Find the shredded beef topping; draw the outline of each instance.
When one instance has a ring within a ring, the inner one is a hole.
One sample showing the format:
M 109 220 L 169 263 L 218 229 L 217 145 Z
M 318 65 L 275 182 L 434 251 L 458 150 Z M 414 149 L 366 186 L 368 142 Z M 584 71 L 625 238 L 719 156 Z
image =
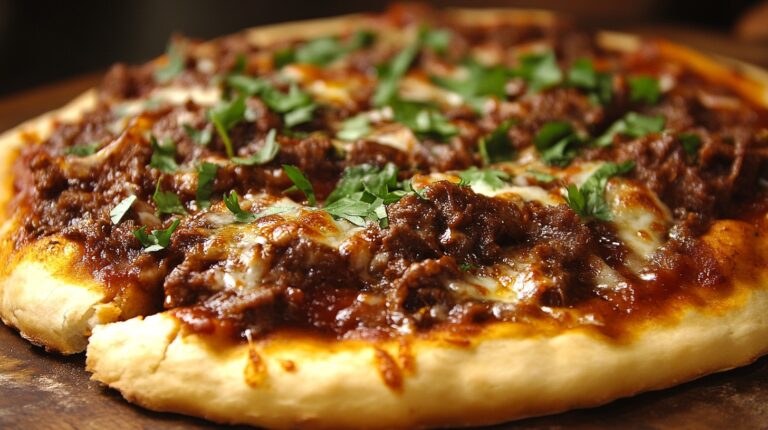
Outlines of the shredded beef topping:
M 152 292 L 158 310 L 171 309 L 193 332 L 221 331 L 243 339 L 289 328 L 338 337 L 375 338 L 500 321 L 555 320 L 558 324 L 615 327 L 622 318 L 650 314 L 672 298 L 696 298 L 699 291 L 729 291 L 730 280 L 701 238 L 716 219 L 763 216 L 768 148 L 768 112 L 727 82 L 716 82 L 663 55 L 653 42 L 645 42 L 637 52 L 617 52 L 596 45 L 594 36 L 562 25 L 508 24 L 473 26 L 418 9 L 395 8 L 369 28 L 332 36 L 320 50 L 311 40 L 290 40 L 255 46 L 240 34 L 205 43 L 179 39 L 166 57 L 141 66 L 115 65 L 100 86 L 98 106 L 73 123 L 57 123 L 50 137 L 24 145 L 13 168 L 15 196 L 8 209 L 19 214 L 20 229 L 12 236 L 17 248 L 44 237 L 62 236 L 83 246 L 83 266 L 113 291 L 133 287 Z M 657 218 L 633 234 L 660 242 L 650 255 L 641 255 L 623 232 L 634 220 L 618 219 L 605 191 L 608 183 L 623 184 L 643 194 L 633 201 Z M 113 213 L 122 201 L 127 205 L 117 218 Z

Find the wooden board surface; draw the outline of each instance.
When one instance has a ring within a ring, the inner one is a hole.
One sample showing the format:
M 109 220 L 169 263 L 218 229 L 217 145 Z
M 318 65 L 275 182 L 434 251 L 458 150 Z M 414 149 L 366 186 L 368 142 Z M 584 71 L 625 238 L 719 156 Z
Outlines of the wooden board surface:
M 64 357 L 50 355 L 21 339 L 15 331 L 0 325 L 0 429 L 105 429 L 109 430 L 140 429 L 206 429 L 217 427 L 200 420 L 175 415 L 150 412 L 124 402 L 118 394 L 91 381 L 84 370 L 84 356 Z M 672 389 L 642 395 L 618 401 L 602 407 L 529 420 L 493 427 L 497 429 L 598 429 L 613 428 L 636 429 L 768 429 L 768 356 L 747 367 L 703 378 Z M 0 132 L 22 121 L 59 106 L 99 81 L 99 74 L 91 74 L 23 93 L 0 101 Z M 723 50 L 734 42 L 709 34 L 682 32 L 665 34 L 699 48 L 727 55 Z M 754 49 L 743 46 L 730 55 L 768 67 L 768 49 Z M 645 28 L 638 32 L 658 36 L 666 32 Z

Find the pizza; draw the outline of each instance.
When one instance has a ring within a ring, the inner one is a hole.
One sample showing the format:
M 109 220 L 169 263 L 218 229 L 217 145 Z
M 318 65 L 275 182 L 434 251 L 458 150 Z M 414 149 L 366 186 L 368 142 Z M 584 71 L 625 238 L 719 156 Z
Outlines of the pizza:
M 269 428 L 398 428 L 482 425 L 596 405 L 749 363 L 768 351 L 767 231 L 768 197 L 768 79 L 755 67 L 706 56 L 663 40 L 646 40 L 625 34 L 582 31 L 546 12 L 505 10 L 437 10 L 395 5 L 383 14 L 355 15 L 252 29 L 207 42 L 174 37 L 166 55 L 141 66 L 114 65 L 101 84 L 61 109 L 26 123 L 0 136 L 1 193 L 0 311 L 3 321 L 33 343 L 64 355 L 85 352 L 92 377 L 143 407 Z

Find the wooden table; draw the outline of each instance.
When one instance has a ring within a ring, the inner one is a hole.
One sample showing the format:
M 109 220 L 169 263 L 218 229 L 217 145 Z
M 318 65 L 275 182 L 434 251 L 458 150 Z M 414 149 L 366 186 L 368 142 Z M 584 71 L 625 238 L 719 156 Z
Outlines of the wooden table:
M 107 429 L 112 430 L 135 429 L 201 429 L 216 427 L 201 420 L 176 415 L 150 412 L 131 405 L 121 399 L 119 395 L 92 382 L 84 368 L 84 356 L 64 357 L 50 355 L 20 339 L 14 331 L 0 325 L 0 429 Z M 675 388 L 617 401 L 603 407 L 518 422 L 494 427 L 500 429 L 598 429 L 613 428 L 638 429 L 768 429 L 768 356 L 747 367 L 703 378 Z M 61 105 L 79 93 L 97 83 L 100 74 L 91 74 L 33 90 L 0 101 L 0 130 L 5 130 L 24 120 Z M 739 44 L 721 35 L 674 28 L 644 27 L 634 29 L 643 34 L 664 35 L 702 49 L 768 66 L 768 48 Z

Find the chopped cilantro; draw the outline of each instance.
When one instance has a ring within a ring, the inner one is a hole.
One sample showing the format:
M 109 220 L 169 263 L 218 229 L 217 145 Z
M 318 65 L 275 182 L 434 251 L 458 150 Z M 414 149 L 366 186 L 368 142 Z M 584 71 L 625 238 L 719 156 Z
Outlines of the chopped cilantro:
M 610 74 L 603 72 L 596 72 L 592 61 L 585 58 L 574 61 L 568 73 L 568 84 L 574 87 L 587 91 L 591 99 L 597 104 L 608 104 L 612 98 L 612 78 Z
M 406 73 L 419 52 L 420 42 L 416 42 L 407 46 L 403 49 L 388 63 L 379 67 L 379 82 L 373 97 L 373 104 L 376 106 L 383 106 L 389 103 L 397 94 L 400 80 Z
M 257 95 L 272 85 L 269 82 L 261 78 L 256 78 L 243 75 L 233 75 L 227 77 L 226 84 L 230 87 L 235 89 L 244 95 Z
M 276 112 L 284 114 L 284 121 L 287 127 L 291 127 L 308 121 L 312 119 L 312 114 L 316 106 L 314 104 L 310 95 L 302 90 L 294 83 L 290 87 L 288 93 L 284 93 L 271 86 L 265 87 L 260 93 L 261 98 L 268 107 Z
M 478 145 L 480 154 L 484 165 L 511 160 L 514 154 L 514 149 L 508 133 L 510 129 L 516 122 L 515 120 L 505 120 L 498 127 L 485 137 L 481 138 Z
M 475 268 L 475 267 L 476 266 L 469 262 L 464 262 L 458 265 L 459 269 L 459 270 L 463 272 L 467 272 Z
M 534 139 L 535 147 L 539 151 L 542 161 L 550 165 L 554 165 L 563 167 L 568 165 L 578 154 L 578 149 L 583 143 L 582 139 L 578 136 L 570 123 L 562 121 L 553 121 L 544 124 L 538 132 Z
M 299 45 L 293 49 L 289 48 L 276 52 L 273 57 L 275 65 L 279 68 L 295 62 L 323 66 L 330 64 L 347 54 L 355 50 L 370 46 L 375 40 L 376 35 L 372 32 L 363 30 L 354 33 L 346 43 L 341 41 L 338 37 L 332 36 L 328 36 L 316 38 Z
M 537 181 L 544 184 L 552 182 L 558 179 L 556 176 L 547 173 L 532 169 L 526 171 Z
M 265 139 L 264 144 L 260 150 L 259 150 L 250 157 L 246 158 L 236 157 L 231 160 L 236 164 L 251 166 L 254 165 L 260 165 L 265 164 L 273 160 L 280 150 L 280 146 L 276 139 L 276 129 L 271 129 L 268 133 Z
M 667 121 L 663 115 L 655 116 L 647 116 L 633 112 L 629 112 L 622 118 L 611 125 L 606 132 L 595 140 L 592 145 L 599 147 L 606 147 L 612 145 L 615 135 L 623 135 L 634 138 L 638 138 L 649 134 L 662 132 Z
M 175 160 L 176 152 L 176 144 L 169 138 L 164 139 L 162 144 L 158 142 L 153 134 L 150 138 L 150 142 L 153 152 L 150 161 L 150 166 L 159 170 L 165 173 L 173 173 L 178 169 L 178 165 Z
M 661 92 L 659 82 L 656 78 L 649 76 L 637 76 L 633 77 L 629 77 L 628 82 L 630 89 L 630 100 L 633 102 L 640 102 L 648 104 L 654 104 L 658 102 Z
M 381 227 L 386 227 L 388 221 L 385 206 L 395 202 L 408 193 L 404 184 L 397 181 L 398 170 L 394 164 L 390 163 L 381 168 L 366 164 L 349 167 L 345 170 L 340 181 L 326 200 L 323 210 L 327 212 L 336 218 L 344 219 L 358 226 L 365 226 L 368 221 L 377 222 Z
M 528 54 L 521 57 L 519 65 L 515 72 L 515 74 L 526 80 L 531 91 L 537 92 L 557 85 L 561 83 L 563 79 L 562 72 L 558 66 L 554 52 L 549 51 L 544 53 Z
M 282 165 L 283 169 L 286 174 L 293 183 L 294 185 L 284 192 L 290 192 L 298 190 L 302 192 L 306 197 L 311 206 L 316 206 L 317 202 L 311 182 L 307 178 L 300 169 L 295 166 L 289 165 Z
M 153 230 L 149 235 L 146 231 L 146 226 L 143 226 L 138 229 L 133 231 L 134 236 L 138 239 L 144 248 L 144 252 L 155 252 L 166 248 L 170 245 L 170 241 L 172 234 L 181 222 L 177 219 L 172 222 L 172 223 L 166 230 Z
M 696 162 L 698 158 L 698 152 L 702 142 L 700 136 L 696 134 L 692 133 L 681 133 L 677 135 L 677 139 L 679 140 L 682 145 L 684 150 L 690 159 Z
M 605 189 L 608 181 L 611 177 L 623 174 L 632 170 L 636 164 L 631 161 L 619 164 L 611 163 L 605 163 L 590 176 L 580 188 L 572 184 L 567 187 L 565 199 L 568 204 L 576 213 L 585 218 L 594 218 L 609 222 L 612 216 L 608 204 L 605 200 Z
M 234 155 L 232 144 L 228 132 L 232 127 L 245 118 L 246 105 L 245 104 L 245 97 L 242 95 L 233 100 L 221 102 L 208 111 L 208 115 L 213 123 L 216 130 L 225 145 L 225 149 L 228 157 L 232 158 Z
M 434 76 L 431 78 L 436 84 L 460 95 L 468 104 L 479 110 L 486 98 L 487 97 L 495 97 L 499 99 L 506 99 L 506 84 L 512 75 L 512 71 L 502 66 L 491 66 L 487 67 L 475 61 L 470 60 L 466 62 L 464 66 L 467 71 L 467 77 L 464 79 L 456 79 Z
M 65 154 L 69 155 L 73 155 L 79 157 L 83 157 L 88 156 L 93 154 L 97 151 L 101 143 L 95 142 L 87 144 L 80 144 L 65 148 Z
M 347 141 L 355 141 L 369 134 L 371 130 L 370 117 L 365 114 L 360 114 L 342 121 L 341 127 L 336 134 L 336 138 Z
M 422 138 L 427 137 L 433 138 L 439 140 L 443 140 L 458 134 L 458 128 L 454 125 L 441 113 L 437 109 L 430 105 L 422 103 L 398 100 L 394 100 L 391 105 L 394 113 L 395 121 L 405 125 Z
M 212 138 L 212 130 L 207 126 L 200 130 L 197 129 L 188 124 L 182 124 L 186 134 L 191 138 L 193 142 L 199 145 L 205 146 L 209 144 Z
M 168 46 L 166 53 L 167 58 L 167 62 L 163 67 L 159 68 L 154 71 L 154 77 L 157 82 L 161 84 L 167 83 L 182 72 L 183 72 L 185 66 L 186 56 L 185 51 L 186 47 L 184 43 L 177 43 L 171 42 Z
M 199 207 L 203 209 L 210 207 L 211 203 L 211 197 L 213 193 L 213 187 L 218 171 L 218 165 L 210 162 L 203 162 L 198 165 L 197 171 L 198 175 L 198 179 L 196 193 L 196 201 Z
M 477 185 L 484 185 L 489 187 L 494 190 L 504 187 L 506 181 L 510 180 L 510 176 L 505 172 L 493 169 L 479 169 L 473 166 L 468 169 L 459 173 L 458 175 L 461 179 L 460 185 L 466 186 Z
M 425 28 L 422 29 L 421 38 L 423 44 L 439 54 L 443 54 L 447 52 L 450 45 L 452 33 L 449 29 L 433 29 Z
M 112 224 L 117 225 L 122 219 L 127 212 L 133 204 L 137 198 L 135 195 L 131 195 L 118 203 L 110 212 L 110 217 Z
M 168 191 L 161 191 L 160 182 L 157 182 L 156 189 L 153 195 L 153 200 L 157 208 L 158 214 L 185 214 L 187 213 L 180 199 L 175 193 Z
M 229 211 L 233 213 L 237 222 L 242 223 L 248 223 L 253 221 L 258 218 L 252 213 L 248 211 L 242 209 L 239 204 L 239 197 L 236 191 L 233 189 L 227 197 L 226 193 L 223 197 L 224 202 Z
M 288 112 L 284 116 L 285 126 L 289 128 L 293 127 L 293 126 L 308 122 L 312 120 L 314 111 L 317 105 L 311 104 L 296 109 Z

